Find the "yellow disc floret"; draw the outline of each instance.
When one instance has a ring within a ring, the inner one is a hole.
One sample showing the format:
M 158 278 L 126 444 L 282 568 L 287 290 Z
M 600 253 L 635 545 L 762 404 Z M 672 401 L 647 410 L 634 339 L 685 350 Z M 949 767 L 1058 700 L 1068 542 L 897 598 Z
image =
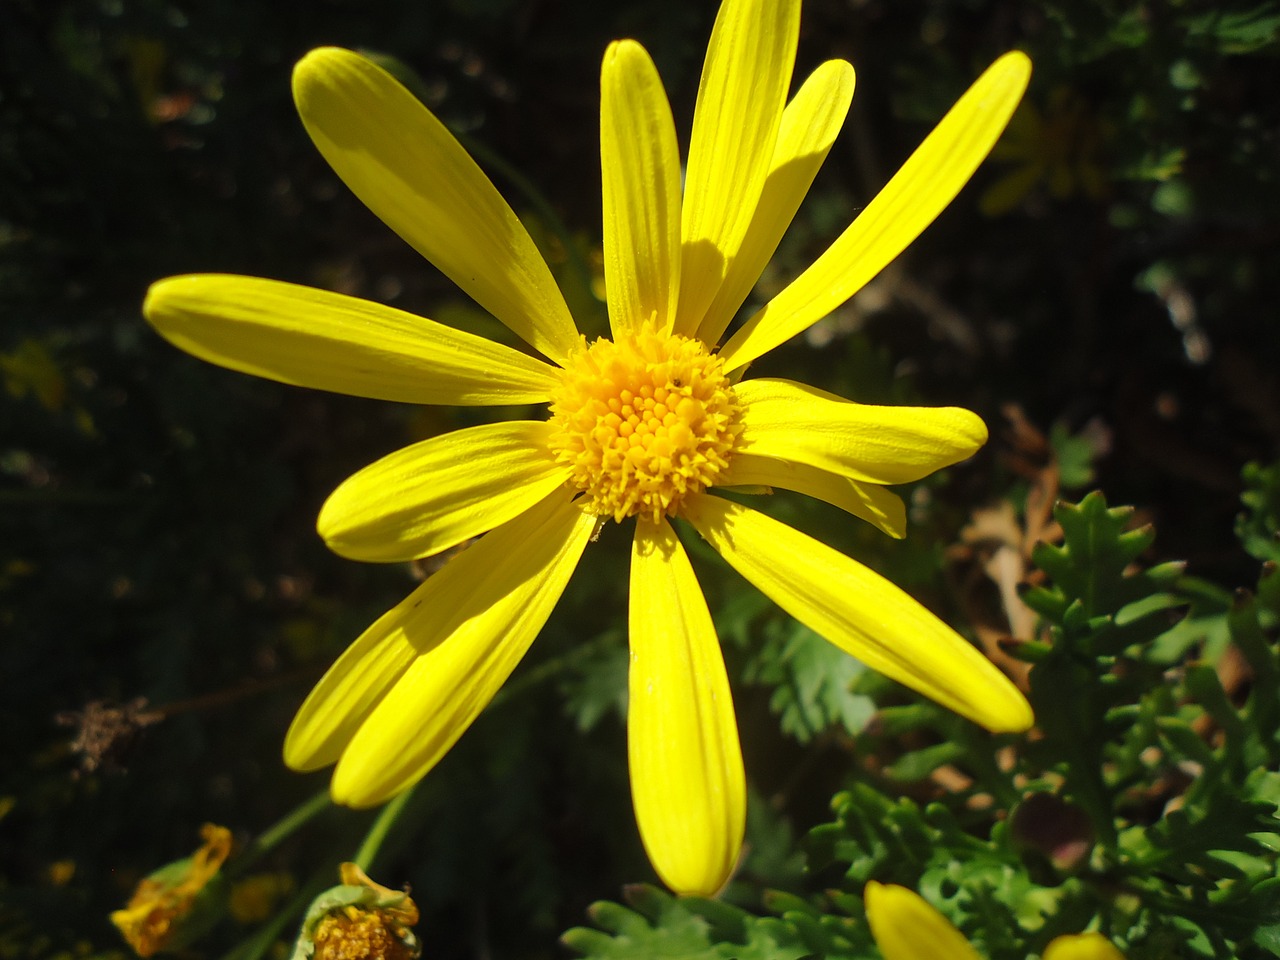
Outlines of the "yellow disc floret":
M 727 464 L 741 430 L 738 406 L 721 361 L 698 340 L 646 330 L 637 333 L 585 343 L 566 362 L 562 382 L 552 395 L 553 450 L 558 461 L 571 467 L 571 484 L 585 492 L 592 512 L 620 521 L 631 514 L 656 522 L 661 516 L 675 514 L 684 495 L 710 487 Z

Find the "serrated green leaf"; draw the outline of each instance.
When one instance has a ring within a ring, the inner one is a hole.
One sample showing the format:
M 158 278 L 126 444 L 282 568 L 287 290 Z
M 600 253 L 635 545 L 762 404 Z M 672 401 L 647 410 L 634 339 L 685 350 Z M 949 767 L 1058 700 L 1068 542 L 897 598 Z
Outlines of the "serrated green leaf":
M 1156 593 L 1125 605 L 1115 614 L 1114 623 L 1119 627 L 1125 627 L 1151 615 L 1186 606 L 1190 603 L 1187 598 L 1179 594 L 1169 593 Z
M 1174 749 L 1177 755 L 1204 765 L 1212 765 L 1215 760 L 1213 751 L 1198 733 L 1189 725 L 1171 717 L 1160 717 L 1157 722 L 1157 727 L 1160 733 Z
M 1261 3 L 1251 9 L 1234 11 L 1217 9 L 1205 14 L 1187 19 L 1186 26 L 1189 36 L 1209 36 L 1224 54 L 1243 54 L 1263 49 L 1273 44 L 1280 36 L 1280 14 L 1273 3 Z
M 613 715 L 621 719 L 625 718 L 627 699 L 627 673 L 629 665 L 629 655 L 622 637 L 619 633 L 616 642 L 604 644 L 575 659 L 571 670 L 562 677 L 560 685 L 564 708 L 581 732 L 590 732 L 607 716 Z
M 801 624 L 788 620 L 780 622 L 748 672 L 748 680 L 775 685 L 769 706 L 779 717 L 781 729 L 803 743 L 833 726 L 839 726 L 851 736 L 860 733 L 875 713 L 873 699 L 855 692 L 854 685 L 866 672 L 865 666 Z
M 966 751 L 959 744 L 944 742 L 905 754 L 886 768 L 887 775 L 895 780 L 909 783 L 922 780 L 935 770 L 962 757 Z
M 897 737 L 913 731 L 936 727 L 941 713 L 938 707 L 930 702 L 897 705 L 881 708 L 876 715 L 876 731 L 885 737 Z
M 1062 422 L 1056 422 L 1049 431 L 1048 440 L 1053 449 L 1058 468 L 1060 486 L 1065 490 L 1076 490 L 1087 486 L 1094 482 L 1095 473 L 1093 464 L 1103 451 L 1096 431 L 1086 429 L 1072 435 Z
M 1280 542 L 1277 538 L 1280 533 L 1280 463 L 1264 466 L 1251 462 L 1242 469 L 1242 476 L 1245 486 L 1240 498 L 1246 510 L 1237 518 L 1236 533 L 1246 551 L 1258 559 L 1265 561 L 1280 561 Z
M 600 901 L 591 905 L 587 912 L 592 921 L 604 930 L 617 936 L 625 936 L 646 929 L 647 921 L 645 917 L 633 910 L 611 901 Z
M 1280 922 L 1257 928 L 1254 934 L 1253 943 L 1259 947 L 1268 951 L 1275 956 L 1280 957 Z
M 1023 591 L 1020 595 L 1022 602 L 1036 613 L 1046 620 L 1053 623 L 1060 623 L 1070 602 L 1060 591 L 1043 587 L 1034 587 Z M 1039 554 L 1033 554 L 1034 563 Z
M 600 960 L 798 960 L 810 952 L 792 926 L 779 918 L 759 918 L 727 903 L 694 898 L 680 899 L 649 885 L 636 885 L 626 889 L 627 906 L 606 902 L 595 903 L 588 911 L 593 921 L 604 929 L 575 928 L 563 934 L 562 942 L 585 957 Z
M 1222 686 L 1216 671 L 1212 667 L 1202 664 L 1190 664 L 1185 668 L 1184 681 L 1189 692 L 1219 726 L 1224 729 L 1229 737 L 1240 738 L 1244 737 L 1244 728 L 1239 716 Z

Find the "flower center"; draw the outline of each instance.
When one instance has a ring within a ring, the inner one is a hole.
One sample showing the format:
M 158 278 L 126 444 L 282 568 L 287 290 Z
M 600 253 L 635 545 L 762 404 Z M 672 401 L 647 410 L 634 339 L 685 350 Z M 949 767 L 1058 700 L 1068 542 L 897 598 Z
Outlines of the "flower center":
M 591 510 L 619 521 L 634 514 L 653 521 L 676 512 L 683 497 L 711 486 L 728 462 L 741 429 L 739 409 L 720 358 L 709 354 L 701 341 L 680 336 L 657 334 L 647 327 L 637 334 L 585 343 L 566 361 L 563 380 L 552 395 L 551 421 L 555 428 L 551 445 L 557 461 L 572 467 L 571 483 L 591 498 Z

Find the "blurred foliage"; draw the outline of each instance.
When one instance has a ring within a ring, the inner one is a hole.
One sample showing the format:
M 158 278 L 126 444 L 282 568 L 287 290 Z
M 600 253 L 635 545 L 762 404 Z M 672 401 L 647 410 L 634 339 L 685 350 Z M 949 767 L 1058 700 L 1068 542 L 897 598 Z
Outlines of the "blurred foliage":
M 1280 504 L 1280 365 L 1273 328 L 1280 295 L 1280 103 L 1271 92 L 1280 49 L 1280 3 L 805 0 L 799 75 L 833 55 L 853 61 L 860 83 L 846 128 L 756 294 L 767 298 L 822 251 L 986 63 L 1011 46 L 1030 52 L 1037 72 L 1010 134 L 960 198 L 918 242 L 847 306 L 758 365 L 858 400 L 963 404 L 984 414 L 995 439 L 978 459 L 909 489 L 910 537 L 894 543 L 826 506 L 778 492 L 770 511 L 887 574 L 974 637 L 1028 687 L 1042 724 L 1036 738 L 996 741 L 845 659 L 761 601 L 709 552 L 690 542 L 734 679 L 753 798 L 745 866 L 721 902 L 677 901 L 647 886 L 627 887 L 626 906 L 587 906 L 651 875 L 632 824 L 625 765 L 625 581 L 625 532 L 607 528 L 597 549 L 616 555 L 585 566 L 504 695 L 397 812 L 371 870 L 386 885 L 411 884 L 427 956 L 557 956 L 556 935 L 587 956 L 873 957 L 858 894 L 870 877 L 917 887 L 993 958 L 1022 956 L 1095 921 L 1134 957 L 1280 956 L 1275 810 L 1280 794 L 1277 533 Z M 0 470 L 0 959 L 126 955 L 107 917 L 155 867 L 189 853 L 199 824 L 216 820 L 236 832 L 230 903 L 241 903 L 195 948 L 201 956 L 259 957 L 290 937 L 308 902 L 386 821 L 311 800 L 325 781 L 284 771 L 279 740 L 308 687 L 353 637 L 429 570 L 352 564 L 327 554 L 312 529 L 319 505 L 338 481 L 383 453 L 474 417 L 294 390 L 209 367 L 171 349 L 143 326 L 138 306 L 149 281 L 181 272 L 236 271 L 366 296 L 474 329 L 496 326 L 352 199 L 307 141 L 289 100 L 289 68 L 308 48 L 329 42 L 394 55 L 423 79 L 418 94 L 464 138 L 531 225 L 580 317 L 600 316 L 583 276 L 599 268 L 598 63 L 608 40 L 633 35 L 651 48 L 686 131 L 715 0 L 387 0 L 228 4 L 204 0 L 5 0 L 0 5 Z M 1117 512 L 1096 495 L 1049 513 L 1057 495 L 1098 486 L 1135 513 Z

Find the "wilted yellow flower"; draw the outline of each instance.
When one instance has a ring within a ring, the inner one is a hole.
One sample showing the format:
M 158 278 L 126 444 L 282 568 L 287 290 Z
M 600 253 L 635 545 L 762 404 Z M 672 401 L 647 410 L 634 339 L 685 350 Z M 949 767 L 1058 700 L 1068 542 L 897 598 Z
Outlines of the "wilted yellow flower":
M 966 409 L 867 406 L 780 378 L 742 379 L 748 364 L 833 311 L 903 250 L 949 204 L 997 139 L 1027 83 L 1030 62 L 1021 53 L 1006 54 L 981 76 L 875 199 L 814 264 L 716 348 L 774 250 L 840 129 L 852 96 L 854 72 L 843 60 L 824 63 L 787 102 L 799 28 L 800 0 L 725 0 L 710 38 L 683 175 L 671 108 L 645 48 L 628 39 L 607 48 L 601 76 L 604 266 L 612 338 L 586 343 L 525 227 L 444 125 L 388 73 L 356 53 L 327 47 L 308 54 L 294 70 L 294 97 L 307 131 L 336 172 L 380 218 L 547 360 L 373 302 L 246 276 L 187 276 L 160 281 L 148 292 L 145 315 L 166 339 L 208 361 L 284 382 L 397 401 L 470 405 L 549 404 L 549 416 L 467 428 L 412 445 L 362 470 L 339 487 L 322 508 L 318 530 L 337 553 L 366 561 L 402 561 L 434 556 L 481 535 L 355 641 L 306 700 L 287 735 L 284 758 L 301 771 L 335 763 L 334 799 L 360 807 L 383 802 L 430 771 L 489 702 L 542 628 L 599 523 L 634 522 L 630 585 L 629 755 L 634 806 L 644 846 L 662 879 L 677 892 L 711 894 L 724 884 L 738 859 L 745 818 L 745 780 L 728 680 L 708 608 L 671 518 L 684 519 L 738 571 L 792 615 L 864 662 L 996 732 L 1025 730 L 1033 720 L 1025 698 L 978 651 L 901 590 L 845 556 L 713 489 L 781 487 L 823 499 L 897 537 L 904 536 L 905 508 L 883 485 L 910 482 L 971 455 L 987 439 L 985 424 Z
M 886 960 L 983 960 L 978 953 L 949 921 L 915 892 L 899 885 L 883 885 L 871 880 L 867 885 L 864 895 L 867 917 L 875 940 Z M 1057 937 L 1045 949 L 1041 960 L 1124 960 L 1123 954 L 1101 934 L 1091 932 Z
M 110 919 L 139 957 L 149 957 L 164 949 L 182 945 L 204 932 L 213 913 L 200 911 L 202 903 L 215 898 L 210 887 L 231 851 L 232 836 L 228 828 L 206 823 L 200 830 L 204 845 L 190 857 L 166 865 L 141 881 L 126 907 L 111 914 Z
M 410 928 L 419 921 L 418 909 L 406 892 L 388 888 L 372 881 L 358 865 L 348 862 L 340 866 L 341 885 L 324 892 L 312 902 L 304 919 L 292 960 L 415 960 L 421 952 L 418 942 Z

